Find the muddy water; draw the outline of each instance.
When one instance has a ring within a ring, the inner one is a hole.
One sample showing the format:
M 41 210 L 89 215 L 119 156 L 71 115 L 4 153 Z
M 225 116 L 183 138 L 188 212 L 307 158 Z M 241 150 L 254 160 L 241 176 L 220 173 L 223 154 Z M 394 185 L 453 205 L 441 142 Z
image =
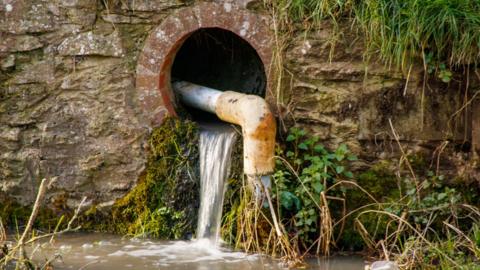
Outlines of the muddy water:
M 96 269 L 100 270 L 112 269 L 116 270 L 145 269 L 200 270 L 236 270 L 259 269 L 283 269 L 281 262 L 257 255 L 251 255 L 240 252 L 233 252 L 226 249 L 219 249 L 207 239 L 196 241 L 158 241 L 142 239 L 129 239 L 118 236 L 92 233 L 77 233 L 61 236 L 51 245 L 46 243 L 36 249 L 34 257 L 36 261 L 42 262 L 56 254 L 62 256 L 54 262 L 54 269 Z M 364 269 L 364 264 L 362 259 L 358 257 L 335 257 L 328 260 L 320 259 L 310 259 L 308 269 L 335 270 L 359 270 Z

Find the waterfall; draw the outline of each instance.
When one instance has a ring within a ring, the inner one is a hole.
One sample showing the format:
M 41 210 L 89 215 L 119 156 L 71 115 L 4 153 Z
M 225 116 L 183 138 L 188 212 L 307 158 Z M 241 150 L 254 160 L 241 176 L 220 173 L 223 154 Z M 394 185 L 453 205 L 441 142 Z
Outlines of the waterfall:
M 200 143 L 199 147 L 200 153 L 200 171 L 201 175 L 200 194 L 200 205 L 197 229 L 197 239 L 208 238 L 216 243 L 219 243 L 219 230 L 221 219 L 225 189 L 227 185 L 226 179 L 229 173 L 231 162 L 231 155 L 233 146 L 236 139 L 236 134 L 233 128 L 224 124 L 201 125 L 200 130 Z

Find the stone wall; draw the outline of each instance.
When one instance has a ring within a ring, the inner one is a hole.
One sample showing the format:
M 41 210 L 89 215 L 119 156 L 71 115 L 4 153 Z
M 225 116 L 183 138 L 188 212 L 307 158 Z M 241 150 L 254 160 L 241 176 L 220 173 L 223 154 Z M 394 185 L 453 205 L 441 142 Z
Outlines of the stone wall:
M 184 5 L 176 1 L 107 1 L 85 0 L 44 1 L 38 0 L 17 1 L 1 0 L 0 8 L 0 191 L 27 205 L 34 199 L 35 191 L 42 177 L 58 177 L 55 186 L 49 194 L 52 205 L 73 206 L 84 195 L 97 202 L 108 204 L 131 188 L 146 165 L 144 145 L 150 129 L 139 120 L 135 97 L 135 72 L 136 58 L 149 31 L 169 14 L 170 10 Z
M 145 165 L 146 140 L 151 127 L 139 105 L 135 83 L 137 60 L 149 33 L 175 10 L 204 1 L 158 0 L 0 0 L 0 191 L 24 204 L 33 202 L 36 188 L 42 177 L 58 177 L 48 198 L 52 204 L 61 207 L 73 207 L 83 195 L 88 196 L 90 202 L 106 206 L 121 196 L 135 184 Z M 331 25 L 326 24 L 321 29 L 304 34 L 300 31 L 286 52 L 286 67 L 290 76 L 285 92 L 288 105 L 279 114 L 311 130 L 332 146 L 344 141 L 367 161 L 388 157 L 387 153 L 394 153 L 384 141 L 391 139 L 390 118 L 403 141 L 432 150 L 436 142 L 447 138 L 469 138 L 469 129 L 464 129 L 463 121 L 449 121 L 464 99 L 456 84 L 435 83 L 423 90 L 423 77 L 420 65 L 412 70 L 407 84 L 404 75 L 390 71 L 373 59 L 367 67 L 363 58 L 363 41 L 346 25 L 340 33 L 334 31 Z M 259 7 L 252 1 L 218 1 L 224 4 Z M 453 135 L 444 134 L 448 130 L 454 130 Z M 330 50 L 333 43 L 336 50 Z

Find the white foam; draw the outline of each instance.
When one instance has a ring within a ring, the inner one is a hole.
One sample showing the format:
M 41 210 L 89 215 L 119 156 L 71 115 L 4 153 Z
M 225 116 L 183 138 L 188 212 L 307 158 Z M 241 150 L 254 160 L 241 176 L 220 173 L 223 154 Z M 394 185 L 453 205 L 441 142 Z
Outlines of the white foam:
M 87 255 L 83 257 L 86 259 L 89 260 L 95 260 L 100 258 L 100 256 Z
M 98 242 L 98 245 L 101 246 L 109 246 L 114 245 L 109 241 L 102 240 Z
M 122 249 L 109 254 L 107 256 L 116 257 L 129 256 L 139 258 L 154 257 L 158 257 L 158 264 L 183 263 L 191 263 L 207 261 L 237 262 L 245 259 L 251 261 L 258 259 L 258 256 L 254 255 L 250 255 L 240 252 L 234 252 L 221 248 L 214 244 L 214 242 L 208 239 L 198 239 L 200 240 L 186 241 L 175 241 L 164 244 L 158 244 L 152 243 L 148 244 L 144 243 L 137 248 L 133 247 L 130 245 L 124 246 Z
M 93 248 L 93 245 L 88 243 L 86 243 L 82 245 L 82 248 L 85 249 L 89 249 Z

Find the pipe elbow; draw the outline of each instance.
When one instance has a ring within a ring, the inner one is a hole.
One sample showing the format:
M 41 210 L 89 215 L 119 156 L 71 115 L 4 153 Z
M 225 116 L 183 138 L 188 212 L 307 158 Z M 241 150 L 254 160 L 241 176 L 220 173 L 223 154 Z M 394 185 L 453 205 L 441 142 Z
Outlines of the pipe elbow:
M 216 106 L 216 113 L 219 118 L 224 121 L 240 125 L 242 128 L 243 137 L 244 165 L 244 170 L 247 175 L 264 175 L 272 173 L 274 169 L 274 157 L 276 129 L 276 122 L 267 102 L 262 98 L 254 95 L 250 95 L 229 91 L 222 94 L 218 99 Z

